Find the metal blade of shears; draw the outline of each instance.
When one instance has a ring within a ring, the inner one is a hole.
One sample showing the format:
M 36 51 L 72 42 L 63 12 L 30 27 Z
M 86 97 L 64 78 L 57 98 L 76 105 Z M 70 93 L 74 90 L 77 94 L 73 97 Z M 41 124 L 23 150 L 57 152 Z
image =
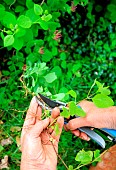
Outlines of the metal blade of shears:
M 57 107 L 62 106 L 66 107 L 66 103 L 61 102 L 59 101 L 55 101 L 48 98 L 39 93 L 40 98 L 50 107 L 53 108 Z

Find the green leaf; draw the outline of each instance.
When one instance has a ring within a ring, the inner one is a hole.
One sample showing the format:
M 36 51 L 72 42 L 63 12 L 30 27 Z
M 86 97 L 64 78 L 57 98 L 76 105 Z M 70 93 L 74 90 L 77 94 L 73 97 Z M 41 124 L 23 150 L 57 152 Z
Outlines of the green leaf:
M 114 57 L 116 57 L 116 52 L 111 52 L 111 56 Z
M 54 94 L 53 99 L 57 100 L 61 100 L 65 97 L 65 93 L 60 93 L 55 95 Z
M 61 67 L 64 69 L 68 68 L 67 67 L 67 63 L 64 59 L 61 63 Z
M 86 113 L 82 110 L 83 109 L 79 107 L 74 103 L 76 102 L 73 101 L 69 102 L 69 111 L 71 116 L 78 115 L 76 116 L 85 117 L 86 115 Z
M 48 50 L 46 49 L 44 52 L 43 56 L 42 54 L 42 61 L 49 62 L 52 58 L 52 53 Z
M 21 37 L 25 35 L 26 31 L 27 30 L 21 27 L 18 27 L 15 33 L 15 37 Z
M 60 134 L 59 125 L 60 124 L 56 123 L 54 129 L 56 135 L 59 135 Z
M 86 115 L 85 111 L 81 108 L 77 106 L 76 113 L 74 114 L 81 117 L 85 117 Z
M 97 107 L 102 108 L 106 108 L 114 105 L 114 103 L 112 99 L 108 96 L 103 94 L 99 94 L 95 95 L 92 99 L 92 100 Z
M 31 75 L 32 81 L 32 87 L 35 87 L 35 83 L 36 83 L 33 77 Z
M 68 170 L 73 170 L 73 166 L 71 165 L 70 164 Z
M 96 46 L 97 47 L 102 45 L 104 43 L 102 42 L 104 41 L 101 40 L 97 41 Z
M 51 83 L 57 79 L 57 77 L 55 73 L 53 72 L 51 73 L 50 73 L 45 76 L 44 77 L 47 83 Z
M 59 66 L 55 66 L 52 70 L 54 72 L 56 72 L 54 73 L 58 76 L 56 77 L 61 77 L 62 75 L 62 71 L 60 67 Z
M 99 88 L 103 87 L 103 83 L 102 85 L 99 81 L 95 80 L 95 84 L 96 83 L 98 88 Z
M 72 102 L 69 102 L 69 112 L 71 116 L 74 116 L 75 115 L 77 111 L 77 107 L 74 101 L 70 101 Z
M 3 20 L 3 16 L 5 16 L 5 7 L 4 6 L 0 4 L 0 20 Z
M 22 6 L 18 5 L 17 7 L 16 5 L 15 12 L 20 12 L 20 13 L 26 9 Z
M 24 43 L 22 38 L 15 38 L 13 45 L 13 47 L 19 51 L 23 46 L 23 42 Z
M 10 72 L 5 70 L 2 71 L 3 75 L 8 76 L 10 75 Z
M 99 92 L 103 94 L 108 95 L 110 94 L 110 89 L 109 91 L 108 87 L 103 87 L 104 84 L 99 83 L 101 82 L 95 81 L 96 85 L 97 83 L 98 91 L 96 92 Z
M 91 151 L 87 151 L 81 150 L 83 151 L 79 151 L 76 156 L 75 159 L 77 161 L 81 163 L 82 164 L 87 164 L 91 163 L 93 156 L 93 152 Z
M 0 13 L 2 8 L 2 10 L 5 10 L 5 8 L 1 3 L 0 5 Z
M 101 94 L 108 95 L 111 93 L 109 89 L 107 88 L 109 87 L 103 87 L 99 88 L 97 92 L 101 92 Z
M 8 35 L 4 37 L 4 47 L 6 47 L 11 46 L 14 42 L 14 36 L 12 35 Z
M 42 7 L 39 5 L 38 4 L 34 4 L 34 11 L 36 15 L 42 15 L 43 11 Z
M 74 98 L 78 97 L 77 96 L 76 92 L 72 90 L 71 90 L 66 94 L 69 94 Z
M 24 15 L 20 15 L 18 19 L 17 20 L 17 24 L 23 28 L 30 28 L 32 23 L 29 17 L 28 17 Z
M 39 23 L 42 28 L 42 29 L 47 30 L 48 30 L 48 26 L 47 22 L 46 22 L 42 20 L 39 22 Z
M 5 0 L 2 2 L 5 2 L 8 6 L 15 3 L 13 0 Z
M 36 15 L 33 8 L 32 8 L 28 10 L 27 10 L 25 15 L 30 18 L 30 19 L 32 23 L 36 23 L 39 19 L 42 19 L 40 17 Z M 33 28 L 33 27 L 32 26 L 32 28 Z
M 52 48 L 52 55 L 55 56 L 58 54 L 58 50 L 54 45 Z M 61 68 L 60 67 L 60 69 L 61 69 Z
M 3 151 L 4 148 L 1 144 L 0 147 L 0 152 Z
M 67 108 L 63 107 L 63 111 L 59 114 L 65 118 L 69 118 L 70 116 L 70 114 Z
M 55 32 L 55 31 L 59 26 L 60 28 L 60 23 L 56 22 L 49 21 L 48 24 L 49 29 L 53 32 Z
M 60 59 L 62 60 L 66 60 L 66 54 L 67 53 L 63 52 L 60 54 Z
M 26 5 L 28 9 L 33 8 L 34 4 L 32 0 L 26 0 Z
M 96 5 L 95 9 L 98 13 L 99 12 L 104 8 L 100 5 Z
M 47 22 L 52 18 L 52 15 L 50 14 L 46 15 L 48 16 L 44 15 L 40 18 L 43 18 L 41 19 Z
M 100 153 L 100 149 L 99 151 L 98 149 L 94 151 L 94 158 L 97 162 L 101 161 Z
M 107 7 L 107 8 L 112 14 L 113 10 L 115 13 L 116 9 L 116 5 L 114 4 L 109 4 Z
M 14 27 L 16 23 L 16 16 L 9 12 L 5 12 L 5 16 L 3 18 L 3 22 L 6 26 L 7 25 L 8 28 L 12 27 L 10 26 Z
M 25 34 L 23 38 L 25 42 L 31 42 L 33 39 L 33 34 L 32 29 L 27 29 Z
M 21 71 L 24 65 L 24 63 L 22 62 L 17 62 L 16 65 Z

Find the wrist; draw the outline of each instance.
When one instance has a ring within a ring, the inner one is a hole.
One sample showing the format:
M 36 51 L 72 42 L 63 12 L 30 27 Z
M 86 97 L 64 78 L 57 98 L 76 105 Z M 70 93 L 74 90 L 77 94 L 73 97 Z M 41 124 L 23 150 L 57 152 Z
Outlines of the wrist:
M 21 165 L 20 170 L 28 170 L 26 169 L 31 170 L 57 170 L 55 169 L 54 169 L 43 164 L 39 164 L 32 162 L 34 163 L 30 162 L 26 163 L 27 162 L 21 162 Z
M 20 170 L 28 170 L 26 169 L 31 170 L 56 170 L 56 166 L 55 165 L 51 166 L 53 165 L 49 162 L 45 163 L 47 162 L 41 160 L 41 161 L 36 160 L 38 159 L 28 159 L 27 157 L 23 157 L 23 154 L 21 160 Z
M 116 106 L 112 106 L 114 107 L 111 107 L 111 111 L 112 119 L 112 129 L 116 129 Z
M 52 168 L 49 168 L 44 165 L 39 165 L 41 164 L 37 165 L 38 164 L 34 165 L 33 165 L 29 163 L 30 164 L 25 163 L 21 163 L 21 167 L 20 170 L 28 170 L 26 169 L 31 170 L 52 170 Z

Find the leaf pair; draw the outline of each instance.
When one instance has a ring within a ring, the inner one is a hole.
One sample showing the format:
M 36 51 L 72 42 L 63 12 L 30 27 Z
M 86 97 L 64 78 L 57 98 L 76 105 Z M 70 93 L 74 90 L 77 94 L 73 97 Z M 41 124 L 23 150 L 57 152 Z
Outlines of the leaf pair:
M 100 154 L 100 150 L 96 149 L 98 150 L 92 151 L 86 151 L 82 150 L 78 152 L 75 158 L 76 162 L 77 161 L 81 163 L 75 168 L 74 169 L 72 165 L 69 165 L 69 166 L 68 170 L 73 170 L 80 169 L 81 166 L 82 168 L 82 166 L 90 164 L 94 162 L 98 162 L 101 161 Z
M 66 108 L 64 106 L 62 113 L 61 111 L 61 116 L 66 117 L 64 118 L 69 118 L 71 116 L 75 116 L 73 115 L 78 116 L 79 116 L 83 117 L 87 115 L 86 114 L 82 109 L 81 107 L 80 109 L 80 107 L 76 105 L 74 101 L 72 101 L 68 103 L 68 106 L 70 107 Z
M 93 162 L 91 161 L 100 161 L 101 160 L 100 157 L 100 151 L 99 150 L 91 151 L 86 151 L 82 150 L 78 152 L 75 158 L 76 161 L 80 162 L 80 164 L 89 164 Z
M 114 103 L 112 99 L 108 96 L 110 93 L 110 89 L 109 91 L 108 87 L 103 87 L 103 84 L 99 83 L 101 82 L 96 81 L 95 82 L 97 85 L 98 89 L 95 96 L 92 98 L 92 100 L 97 107 L 102 108 L 107 108 L 114 105 Z

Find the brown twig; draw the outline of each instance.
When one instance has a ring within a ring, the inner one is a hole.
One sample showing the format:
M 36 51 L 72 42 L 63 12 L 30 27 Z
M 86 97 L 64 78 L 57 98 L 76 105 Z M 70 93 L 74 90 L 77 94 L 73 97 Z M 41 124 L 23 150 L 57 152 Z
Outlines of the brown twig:
M 26 95 L 25 93 L 26 97 L 27 95 L 29 92 L 29 91 L 23 80 L 23 73 L 20 78 L 21 83 L 22 81 L 23 87 L 25 90 Z
M 63 164 L 66 167 L 67 170 L 69 169 L 66 164 L 56 150 L 52 141 L 50 140 L 51 143 L 53 147 L 54 150 L 57 156 L 60 159 Z M 50 134 L 49 134 L 50 135 Z M 51 137 L 51 136 L 50 137 Z

